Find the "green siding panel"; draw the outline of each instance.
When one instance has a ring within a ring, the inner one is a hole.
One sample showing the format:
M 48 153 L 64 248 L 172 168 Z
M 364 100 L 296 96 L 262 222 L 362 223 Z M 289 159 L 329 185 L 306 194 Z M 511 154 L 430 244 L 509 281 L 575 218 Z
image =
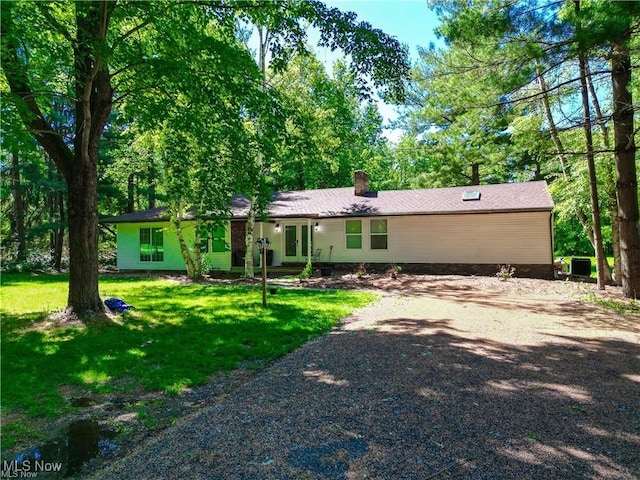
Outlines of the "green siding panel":
M 121 270 L 168 270 L 187 271 L 181 252 L 177 236 L 168 222 L 152 222 L 150 223 L 123 223 L 117 225 L 117 267 Z M 163 228 L 163 245 L 164 249 L 162 261 L 140 261 L 140 228 Z M 227 251 L 207 254 L 208 263 L 212 268 L 222 270 L 231 270 L 231 253 Z M 193 244 L 194 234 L 193 224 L 185 226 L 185 239 L 189 244 Z M 230 244 L 230 228 L 226 228 L 227 240 Z

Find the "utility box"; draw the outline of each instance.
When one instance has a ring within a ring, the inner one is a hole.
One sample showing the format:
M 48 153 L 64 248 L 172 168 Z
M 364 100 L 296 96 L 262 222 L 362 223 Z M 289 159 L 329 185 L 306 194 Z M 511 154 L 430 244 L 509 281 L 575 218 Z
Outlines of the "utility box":
M 591 258 L 572 258 L 571 261 L 570 271 L 571 275 L 585 276 L 588 277 L 591 275 Z

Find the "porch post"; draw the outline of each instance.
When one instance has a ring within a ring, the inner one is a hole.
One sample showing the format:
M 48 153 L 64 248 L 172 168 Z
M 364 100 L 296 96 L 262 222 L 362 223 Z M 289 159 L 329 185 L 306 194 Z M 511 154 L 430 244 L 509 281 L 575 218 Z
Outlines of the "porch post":
M 308 221 L 307 226 L 307 261 L 308 263 L 311 259 L 312 251 L 312 236 L 311 223 L 311 219 L 309 218 L 306 220 Z
M 260 224 L 260 238 L 264 239 L 264 232 L 263 230 L 264 222 L 261 221 Z M 260 258 L 260 264 L 262 267 L 263 256 L 261 253 Z M 265 248 L 266 250 L 266 247 Z

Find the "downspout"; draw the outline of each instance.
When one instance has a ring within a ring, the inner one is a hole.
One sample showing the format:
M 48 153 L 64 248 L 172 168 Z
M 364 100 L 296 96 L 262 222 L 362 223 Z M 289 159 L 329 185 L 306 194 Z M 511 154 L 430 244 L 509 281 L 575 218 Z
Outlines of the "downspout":
M 554 220 L 553 209 L 550 213 L 550 231 L 551 257 L 552 278 L 555 277 L 554 272 Z

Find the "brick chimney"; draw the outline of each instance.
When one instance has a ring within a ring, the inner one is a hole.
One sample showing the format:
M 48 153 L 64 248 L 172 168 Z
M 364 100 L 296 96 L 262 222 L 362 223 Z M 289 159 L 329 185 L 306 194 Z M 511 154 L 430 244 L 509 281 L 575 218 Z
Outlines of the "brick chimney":
M 369 177 L 367 173 L 361 170 L 354 171 L 354 184 L 355 190 L 354 194 L 357 196 L 365 196 L 369 190 Z

